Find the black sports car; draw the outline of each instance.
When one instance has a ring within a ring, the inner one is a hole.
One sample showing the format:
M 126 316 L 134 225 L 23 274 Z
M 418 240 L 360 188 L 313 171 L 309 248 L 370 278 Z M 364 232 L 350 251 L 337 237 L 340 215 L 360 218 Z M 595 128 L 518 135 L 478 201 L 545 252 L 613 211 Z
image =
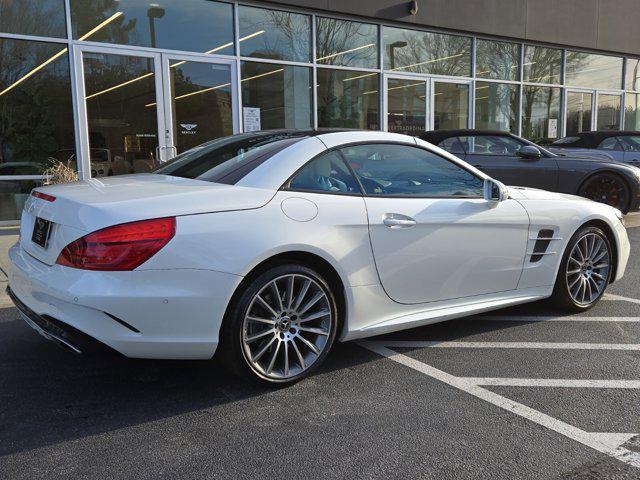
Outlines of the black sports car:
M 640 169 L 605 157 L 600 158 L 575 155 L 562 155 L 556 154 L 527 140 L 507 132 L 466 129 L 462 130 L 443 130 L 426 132 L 420 135 L 421 139 L 440 147 L 470 163 L 495 178 L 508 185 L 530 187 L 578 195 L 614 206 L 624 213 L 640 209 Z

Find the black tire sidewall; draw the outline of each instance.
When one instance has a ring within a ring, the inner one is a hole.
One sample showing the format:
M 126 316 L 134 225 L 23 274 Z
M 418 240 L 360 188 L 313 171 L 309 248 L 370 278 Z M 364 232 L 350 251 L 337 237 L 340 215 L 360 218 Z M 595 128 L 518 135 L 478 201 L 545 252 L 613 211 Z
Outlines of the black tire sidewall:
M 222 355 L 225 362 L 230 369 L 241 377 L 262 385 L 273 387 L 282 387 L 291 385 L 308 376 L 322 364 L 332 347 L 336 337 L 339 325 L 338 310 L 335 295 L 323 276 L 311 268 L 295 264 L 284 264 L 273 267 L 258 275 L 245 284 L 241 286 L 242 290 L 229 308 L 223 323 L 219 348 L 222 349 Z M 245 314 L 253 297 L 266 285 L 274 279 L 289 274 L 299 274 L 307 276 L 316 281 L 326 294 L 330 305 L 333 320 L 325 348 L 313 364 L 303 372 L 293 377 L 283 380 L 269 379 L 253 369 L 245 355 L 242 342 L 242 331 Z
M 571 238 L 566 247 L 557 275 L 552 298 L 554 299 L 556 304 L 563 309 L 578 312 L 584 311 L 588 310 L 598 303 L 604 294 L 609 283 L 613 268 L 613 252 L 610 241 L 604 232 L 600 228 L 593 226 L 586 226 L 579 229 Z M 576 244 L 584 235 L 589 233 L 593 233 L 598 235 L 605 243 L 609 252 L 609 257 L 610 267 L 608 271 L 607 278 L 603 290 L 595 300 L 586 305 L 581 305 L 574 301 L 569 291 L 566 279 L 567 266 L 571 252 Z
M 631 201 L 631 190 L 629 186 L 625 180 L 618 174 L 614 173 L 603 172 L 594 175 L 588 178 L 580 187 L 577 194 L 582 197 L 587 198 L 583 194 L 588 186 L 592 183 L 603 177 L 610 177 L 614 179 L 620 183 L 624 189 L 626 196 L 626 203 L 621 210 L 624 214 L 628 213 L 630 207 Z M 605 203 L 598 200 L 594 200 L 600 203 Z

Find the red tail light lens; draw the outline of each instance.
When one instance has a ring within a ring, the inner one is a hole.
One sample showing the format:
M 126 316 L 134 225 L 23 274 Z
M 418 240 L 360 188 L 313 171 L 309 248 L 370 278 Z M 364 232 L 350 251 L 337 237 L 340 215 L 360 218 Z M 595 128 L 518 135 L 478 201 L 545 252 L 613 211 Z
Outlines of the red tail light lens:
M 31 192 L 31 196 L 50 202 L 56 201 L 56 197 L 51 195 L 45 194 L 45 193 L 34 190 Z
M 113 226 L 89 234 L 71 243 L 64 248 L 57 259 L 58 264 L 79 269 L 111 271 L 128 271 L 133 270 L 148 260 L 167 244 L 175 234 L 176 222 L 174 217 L 140 221 Z

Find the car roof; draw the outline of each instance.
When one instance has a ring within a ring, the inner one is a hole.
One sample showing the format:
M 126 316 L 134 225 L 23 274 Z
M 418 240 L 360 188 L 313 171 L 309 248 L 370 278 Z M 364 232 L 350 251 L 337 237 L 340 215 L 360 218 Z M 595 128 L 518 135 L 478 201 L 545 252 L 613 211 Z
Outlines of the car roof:
M 492 136 L 514 136 L 510 132 L 497 130 L 466 129 L 457 129 L 453 130 L 438 130 L 425 132 L 421 133 L 418 137 L 423 140 L 436 145 L 446 139 L 454 137 L 475 136 L 483 135 Z
M 603 140 L 613 137 L 626 136 L 640 136 L 640 132 L 636 131 L 590 131 L 588 132 L 583 132 L 568 136 L 563 138 L 576 138 L 576 140 L 571 142 L 552 144 L 553 147 L 567 147 L 590 148 L 597 148 Z

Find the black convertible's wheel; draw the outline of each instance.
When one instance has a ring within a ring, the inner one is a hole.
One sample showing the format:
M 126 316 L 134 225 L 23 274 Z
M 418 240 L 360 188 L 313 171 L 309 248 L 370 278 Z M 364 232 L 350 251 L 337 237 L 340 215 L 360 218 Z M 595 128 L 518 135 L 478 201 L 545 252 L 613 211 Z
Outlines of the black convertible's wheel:
M 225 322 L 221 347 L 230 367 L 242 376 L 269 385 L 289 385 L 307 376 L 320 365 L 330 350 L 336 335 L 338 318 L 335 297 L 323 277 L 312 269 L 300 265 L 290 264 L 274 267 L 263 273 L 249 283 L 231 308 Z
M 628 211 L 630 195 L 629 189 L 626 183 L 619 176 L 609 173 L 602 173 L 594 176 L 586 181 L 579 190 L 578 195 L 598 202 L 607 204 L 619 209 L 624 213 Z
M 557 276 L 552 298 L 557 305 L 565 310 L 576 311 L 583 311 L 592 307 L 601 299 L 610 280 L 613 255 L 610 243 L 603 231 L 595 227 L 583 227 L 571 238 L 564 253 Z

